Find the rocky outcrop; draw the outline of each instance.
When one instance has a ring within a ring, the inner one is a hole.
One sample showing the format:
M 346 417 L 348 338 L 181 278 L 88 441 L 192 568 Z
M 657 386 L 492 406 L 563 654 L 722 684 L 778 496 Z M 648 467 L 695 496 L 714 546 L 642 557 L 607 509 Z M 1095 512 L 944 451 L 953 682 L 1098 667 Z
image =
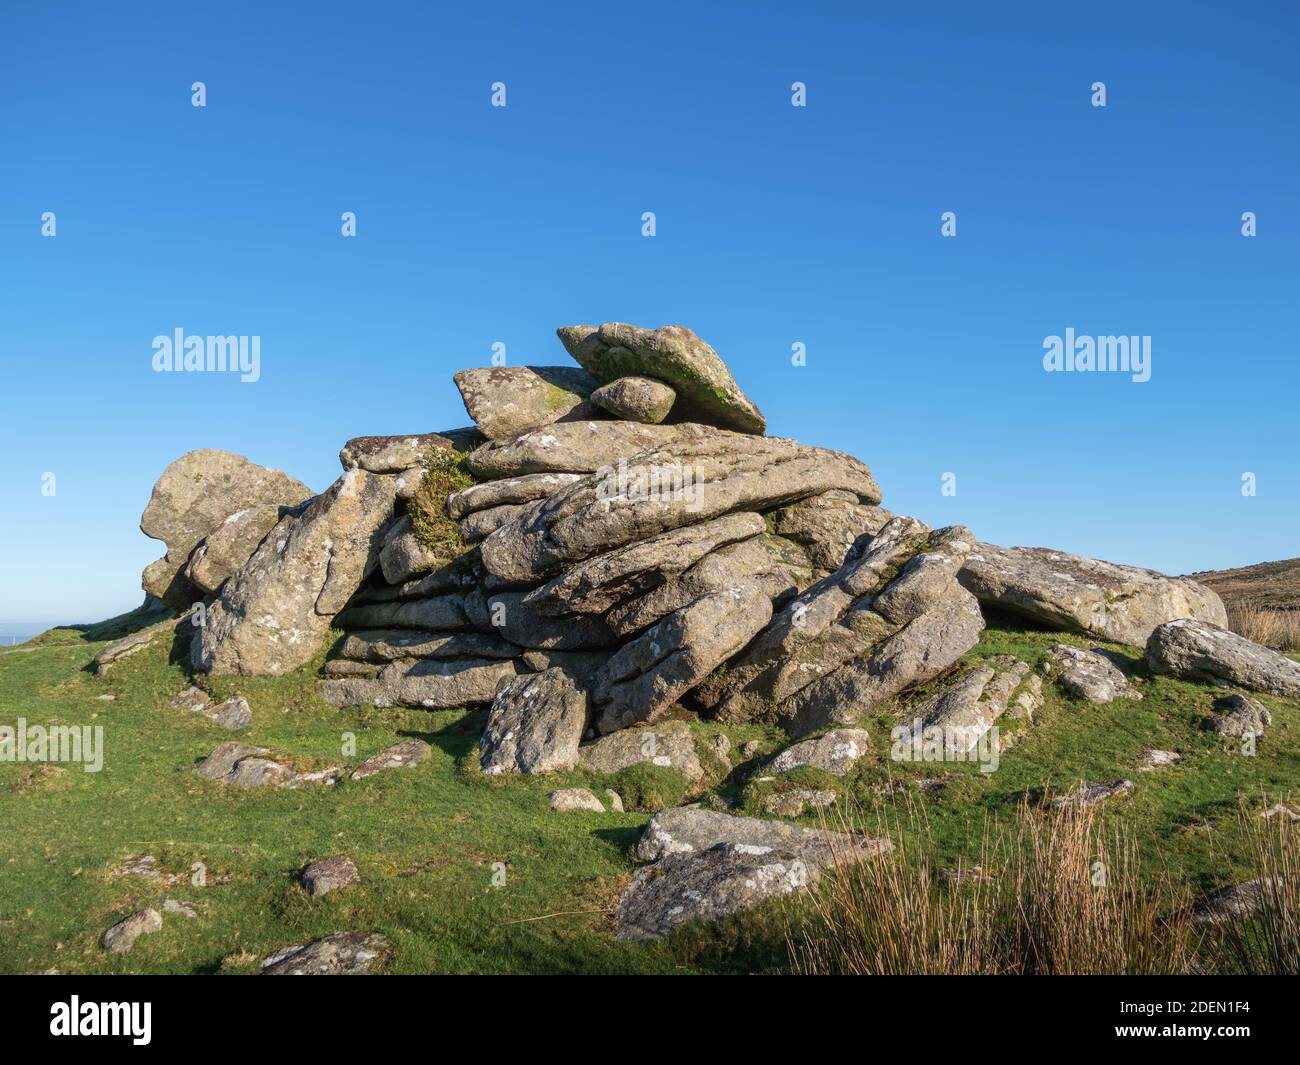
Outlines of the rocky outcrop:
M 1300 664 L 1284 656 L 1217 625 L 1202 621 L 1185 619 L 1168 622 L 1154 629 L 1146 645 L 1146 659 L 1153 672 L 1191 680 L 1223 681 L 1253 690 L 1300 699 Z
M 293 507 L 314 495 L 307 486 L 279 470 L 263 467 L 228 451 L 205 449 L 189 452 L 170 464 L 156 483 L 140 523 L 141 532 L 167 543 L 166 555 L 146 568 L 141 581 L 145 592 L 161 600 L 175 610 L 183 610 L 202 596 L 204 589 L 195 587 L 182 572 L 196 547 L 235 514 L 258 506 Z
M 837 569 L 857 538 L 864 533 L 877 534 L 893 516 L 889 511 L 877 506 L 860 502 L 854 493 L 840 490 L 832 490 L 776 510 L 772 517 L 772 531 L 803 546 L 821 576 Z
M 304 664 L 320 650 L 332 621 L 378 564 L 383 533 L 391 519 L 396 495 L 395 477 L 353 468 L 298 515 L 282 519 L 235 577 L 225 584 L 194 644 L 192 658 L 195 668 L 209 673 L 278 675 Z
M 986 606 L 1024 616 L 1050 626 L 1141 647 L 1157 626 L 1178 618 L 1196 618 L 1221 626 L 1227 624 L 1224 604 L 1215 592 L 1185 577 L 1170 577 L 1148 570 L 1091 559 L 1043 548 L 1006 548 L 980 542 L 967 559 L 960 574 L 961 583 Z
M 641 376 L 664 382 L 676 390 L 679 419 L 699 421 L 747 433 L 763 434 L 767 425 L 760 411 L 742 391 L 715 350 L 684 326 L 668 326 L 650 330 L 622 323 L 609 323 L 599 326 L 583 325 L 564 327 L 556 331 L 569 354 L 602 385 L 622 377 Z
M 535 474 L 575 473 L 588 474 L 609 467 L 642 451 L 677 440 L 711 438 L 718 431 L 702 425 L 652 425 L 623 421 L 586 420 L 560 423 L 488 442 L 470 452 L 465 461 L 468 472 L 480 480 L 513 479 Z
M 428 709 L 444 709 L 478 705 L 491 702 L 495 696 L 498 685 L 514 677 L 520 671 L 517 662 L 492 659 L 465 658 L 448 660 L 428 659 L 392 662 L 375 678 L 358 677 L 330 679 L 321 682 L 321 696 L 335 706 L 371 705 L 380 707 L 401 706 Z
M 501 581 L 523 584 L 535 583 L 564 567 L 645 538 L 735 512 L 764 510 L 837 488 L 871 502 L 878 502 L 881 494 L 867 466 L 841 453 L 803 446 L 792 441 L 715 432 L 707 437 L 680 440 L 646 451 L 615 470 L 582 478 L 540 503 L 529 505 L 521 515 L 491 535 L 481 546 L 483 565 Z
M 833 863 L 837 854 L 848 854 L 855 851 L 881 855 L 893 849 L 891 841 L 884 838 L 833 832 L 774 821 L 738 816 L 689 807 L 674 807 L 658 812 L 647 825 L 637 846 L 637 857 L 644 861 L 656 861 L 668 855 L 703 852 L 719 844 L 727 844 L 758 850 L 785 850 L 797 855 L 810 866 L 825 866 Z
M 938 675 L 973 645 L 984 625 L 976 601 L 956 583 L 955 575 L 974 540 L 962 526 L 933 532 L 919 520 L 899 517 L 890 521 L 877 535 L 860 535 L 838 570 L 790 600 L 726 671 L 702 686 L 696 697 L 726 721 L 769 720 L 801 735 L 831 725 L 854 725 L 871 707 L 913 685 Z
M 491 367 L 460 371 L 452 377 L 460 392 L 467 411 L 483 435 L 490 439 L 505 437 L 562 420 L 571 420 L 591 417 L 593 409 L 586 399 L 598 385 L 589 373 L 577 368 L 558 366 L 521 366 L 517 367 Z
M 356 468 L 375 473 L 399 473 L 425 466 L 431 451 L 465 451 L 480 445 L 484 439 L 483 434 L 473 427 L 438 433 L 356 437 L 346 443 L 339 453 L 340 463 L 345 470 Z

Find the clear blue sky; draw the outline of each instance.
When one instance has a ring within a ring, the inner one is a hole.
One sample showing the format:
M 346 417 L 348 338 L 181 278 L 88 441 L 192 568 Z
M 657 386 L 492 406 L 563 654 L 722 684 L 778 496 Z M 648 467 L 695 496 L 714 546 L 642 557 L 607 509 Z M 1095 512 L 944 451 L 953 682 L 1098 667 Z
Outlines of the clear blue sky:
M 1297 337 L 1300 333 L 1300 16 L 1294 3 L 878 4 L 69 4 L 8 1 L 0 35 L 0 620 L 90 621 L 136 605 L 140 570 L 162 551 L 136 528 L 154 480 L 171 459 L 198 446 L 231 449 L 323 488 L 338 474 L 337 449 L 351 435 L 436 430 L 467 422 L 450 374 L 488 361 L 493 342 L 505 342 L 510 363 L 567 363 L 555 326 L 609 320 L 688 325 L 716 346 L 778 434 L 849 451 L 872 465 L 891 508 L 1008 544 L 1037 544 L 1179 572 L 1300 555 Z M 261 336 L 261 381 L 152 372 L 151 339 L 174 330 Z M 1065 331 L 1153 336 L 1152 380 L 1044 373 L 1042 340 Z M 940 237 L 941 212 L 957 212 L 958 237 Z M 791 82 L 807 83 L 808 107 L 790 106 Z M 357 212 L 357 238 L 340 236 L 340 214 Z M 657 212 L 658 236 L 641 237 L 641 212 Z M 1239 235 L 1245 210 L 1257 212 L 1259 236 Z M 489 106 L 494 81 L 506 82 L 508 107 Z M 1105 81 L 1108 107 L 1090 106 L 1091 84 Z M 191 107 L 192 82 L 206 82 L 207 108 Z M 57 237 L 40 236 L 44 211 L 57 213 Z M 1242 472 L 1257 474 L 1258 496 L 1241 496 Z M 807 345 L 807 366 L 790 366 L 792 343 Z M 947 471 L 958 475 L 955 497 L 940 492 Z M 55 473 L 57 495 L 42 495 L 43 473 Z

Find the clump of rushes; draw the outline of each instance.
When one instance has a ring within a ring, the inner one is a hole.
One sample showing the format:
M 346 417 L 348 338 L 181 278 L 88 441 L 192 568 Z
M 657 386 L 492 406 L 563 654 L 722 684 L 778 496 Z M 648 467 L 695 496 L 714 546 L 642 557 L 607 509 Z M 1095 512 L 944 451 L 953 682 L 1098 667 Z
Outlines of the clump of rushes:
M 467 453 L 450 448 L 434 448 L 430 454 L 427 467 L 417 491 L 408 503 L 407 513 L 416 536 L 423 545 L 443 559 L 452 560 L 464 553 L 468 546 L 462 537 L 457 523 L 446 514 L 447 495 L 476 483 L 464 466 Z

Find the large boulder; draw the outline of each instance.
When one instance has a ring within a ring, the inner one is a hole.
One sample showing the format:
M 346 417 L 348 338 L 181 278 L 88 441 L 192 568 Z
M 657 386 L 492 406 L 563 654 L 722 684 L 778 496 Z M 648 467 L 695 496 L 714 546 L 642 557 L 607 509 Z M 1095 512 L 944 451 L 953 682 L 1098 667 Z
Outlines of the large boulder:
M 183 610 L 202 596 L 202 589 L 196 589 L 182 572 L 195 548 L 234 513 L 264 504 L 279 507 L 293 507 L 314 495 L 309 487 L 280 470 L 260 466 L 239 455 L 223 450 L 205 449 L 187 452 L 168 466 L 155 485 L 139 526 L 147 536 L 166 542 L 166 555 L 148 566 L 141 577 L 144 590 L 176 610 Z
M 699 438 L 680 440 L 642 453 L 614 470 L 588 476 L 529 506 L 520 515 L 487 538 L 480 547 L 485 568 L 502 581 L 531 584 L 569 565 L 635 541 L 738 511 L 761 511 L 834 489 L 849 491 L 873 503 L 880 500 L 880 491 L 866 465 L 842 453 L 800 445 L 794 441 L 715 431 Z
M 509 436 L 558 421 L 592 417 L 593 410 L 587 399 L 598 384 L 585 370 L 569 367 L 518 366 L 477 368 L 458 372 L 453 377 L 468 412 L 483 435 L 490 439 Z
M 630 375 L 649 377 L 670 384 L 677 393 L 678 415 L 684 420 L 694 420 L 742 432 L 760 434 L 765 431 L 765 419 L 753 402 L 741 391 L 731 373 L 714 349 L 685 327 L 672 325 L 650 330 L 623 323 L 607 323 L 601 326 L 581 325 L 564 327 L 556 331 L 571 356 L 602 384 Z
M 959 579 L 984 605 L 1027 617 L 1049 626 L 1141 647 L 1159 624 L 1179 618 L 1193 618 L 1226 627 L 1226 608 L 1216 592 L 1188 578 L 1165 576 L 1154 571 L 1077 556 L 1045 548 L 1005 548 L 980 542 L 965 562 Z
M 194 668 L 216 674 L 278 675 L 306 664 L 321 649 L 333 619 L 377 566 L 385 529 L 391 520 L 396 493 L 396 477 L 352 468 L 298 515 L 284 518 L 263 541 L 241 571 L 225 583 L 219 599 L 208 609 L 206 621 L 191 649 Z
M 246 563 L 266 535 L 287 515 L 300 512 L 302 505 L 290 508 L 275 504 L 260 504 L 232 513 L 194 549 L 183 572 L 186 578 L 203 593 L 213 594 Z
M 659 938 L 692 921 L 714 921 L 747 910 L 765 901 L 805 890 L 818 876 L 794 852 L 722 843 L 698 855 L 674 854 L 649 867 L 639 869 L 613 910 L 617 938 L 627 941 L 644 941 Z
M 1254 690 L 1300 699 L 1300 665 L 1286 657 L 1219 626 L 1198 620 L 1183 619 L 1168 622 L 1155 629 L 1146 644 L 1146 659 L 1153 672 L 1191 680 L 1224 681 Z
M 587 724 L 589 698 L 561 668 L 551 668 L 540 673 L 512 679 L 497 690 L 480 743 L 480 769 L 487 775 L 518 773 L 531 774 L 573 769 L 578 763 L 580 741 Z

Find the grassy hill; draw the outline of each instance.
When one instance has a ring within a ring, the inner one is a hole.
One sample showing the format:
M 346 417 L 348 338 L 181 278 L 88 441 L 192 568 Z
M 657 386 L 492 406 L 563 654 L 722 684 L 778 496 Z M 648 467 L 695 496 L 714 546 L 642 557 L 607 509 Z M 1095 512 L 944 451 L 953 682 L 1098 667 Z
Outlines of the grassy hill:
M 315 693 L 318 663 L 283 678 L 203 678 L 215 695 L 244 694 L 253 708 L 254 725 L 237 738 L 273 749 L 303 768 L 355 764 L 403 737 L 418 736 L 432 745 L 434 756 L 416 767 L 299 791 L 234 789 L 196 776 L 194 766 L 231 733 L 169 703 L 191 680 L 179 650 L 160 642 L 121 662 L 102 680 L 86 669 L 103 642 L 154 618 L 134 615 L 82 631 L 56 630 L 0 654 L 0 723 L 103 725 L 105 752 L 102 772 L 86 773 L 77 765 L 0 763 L 0 972 L 253 973 L 263 957 L 286 945 L 345 930 L 384 932 L 392 945 L 392 972 L 752 972 L 784 969 L 787 922 L 801 915 L 778 903 L 720 928 L 693 927 L 654 944 L 615 941 L 607 912 L 635 868 L 631 853 L 648 813 L 558 814 L 548 809 L 547 794 L 557 786 L 609 784 L 580 771 L 546 778 L 486 779 L 475 771 L 485 712 L 332 708 Z M 1300 703 L 1265 696 L 1275 721 L 1253 757 L 1199 727 L 1219 689 L 1147 675 L 1136 650 L 1112 645 L 1111 650 L 1146 698 L 1100 706 L 1070 701 L 1050 686 L 1035 722 L 1003 722 L 1014 743 L 991 774 L 971 764 L 908 765 L 889 759 L 889 707 L 867 718 L 876 750 L 837 788 L 856 821 L 897 834 L 915 832 L 933 862 L 977 861 L 989 826 L 1011 825 L 1020 806 L 1087 780 L 1131 777 L 1138 787 L 1105 807 L 1103 816 L 1132 835 L 1143 875 L 1167 874 L 1191 898 L 1252 874 L 1243 824 L 1267 806 L 1300 792 Z M 757 739 L 760 752 L 711 789 L 742 808 L 754 802 L 750 771 L 786 741 L 775 729 L 692 723 L 702 753 L 715 732 L 726 731 L 734 748 Z M 128 956 L 114 957 L 98 945 L 102 931 L 129 913 L 166 897 L 191 903 L 197 917 L 166 916 L 162 932 L 143 937 Z M 990 627 L 968 659 L 1010 652 L 1036 665 L 1055 643 L 1087 640 L 1006 625 Z M 338 853 L 349 855 L 360 869 L 360 885 L 311 899 L 295 880 L 305 861 Z M 125 859 L 151 853 L 177 881 L 171 886 L 115 872 Z M 1144 748 L 1177 749 L 1181 764 L 1147 773 L 1137 770 Z M 933 794 L 891 783 L 955 772 L 948 786 Z M 190 883 L 194 862 L 206 868 L 205 886 Z M 341 754 L 348 732 L 356 736 L 355 755 Z

